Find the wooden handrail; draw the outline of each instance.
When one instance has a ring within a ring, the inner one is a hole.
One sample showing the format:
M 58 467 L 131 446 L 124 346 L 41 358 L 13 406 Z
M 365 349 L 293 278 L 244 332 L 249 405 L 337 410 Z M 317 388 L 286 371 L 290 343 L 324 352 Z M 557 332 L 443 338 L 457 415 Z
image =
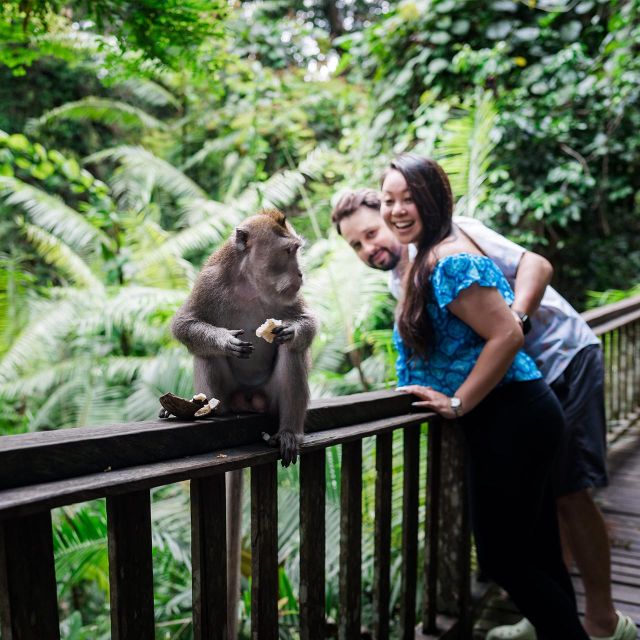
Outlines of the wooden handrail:
M 252 630 L 263 639 L 277 638 L 277 502 L 276 469 L 278 451 L 262 443 L 261 432 L 275 432 L 276 424 L 269 417 L 252 414 L 195 421 L 159 420 L 0 437 L 0 618 L 4 640 L 32 637 L 42 640 L 59 640 L 50 509 L 104 496 L 107 502 L 111 595 L 112 639 L 152 640 L 154 634 L 151 549 L 150 488 L 190 479 L 191 485 L 194 638 L 200 640 L 226 637 L 225 472 L 251 467 L 252 521 Z M 373 597 L 375 631 L 383 637 L 389 629 L 392 431 L 404 429 L 402 576 L 399 624 L 402 638 L 414 638 L 418 545 L 419 424 L 428 422 L 429 463 L 426 503 L 422 626 L 430 639 L 443 633 L 441 613 L 453 616 L 463 637 L 471 628 L 469 524 L 463 489 L 463 454 L 459 432 L 433 414 L 413 411 L 411 397 L 390 390 L 317 400 L 308 409 L 301 455 L 301 507 L 300 634 L 306 640 L 323 637 L 324 613 L 324 557 L 316 551 L 324 549 L 325 449 L 340 444 L 343 451 L 339 638 L 356 638 L 360 630 L 361 439 L 376 436 L 376 516 L 374 573 L 378 581 Z M 640 403 L 640 296 L 582 314 L 603 341 L 605 358 L 608 419 L 622 426 Z M 24 570 L 23 557 L 28 556 L 28 571 Z
M 640 310 L 640 295 L 617 302 L 605 305 L 586 311 L 581 314 L 583 318 L 589 325 L 594 330 L 611 321 L 616 320 Z
M 261 442 L 261 432 L 275 433 L 275 422 L 267 416 L 252 415 L 221 417 L 196 421 L 182 421 L 175 419 L 160 420 L 14 435 L 0 437 L 0 490 L 65 479 L 91 474 L 102 473 L 202 454 L 217 450 L 240 447 Z M 408 414 L 412 411 L 410 396 L 392 391 L 378 391 L 313 401 L 307 413 L 305 432 L 311 433 Z

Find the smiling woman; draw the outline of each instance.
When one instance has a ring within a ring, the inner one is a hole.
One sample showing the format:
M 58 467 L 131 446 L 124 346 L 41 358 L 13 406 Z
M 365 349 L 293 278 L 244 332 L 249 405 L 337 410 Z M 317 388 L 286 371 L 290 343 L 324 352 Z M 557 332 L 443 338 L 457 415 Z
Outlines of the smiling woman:
M 550 640 L 584 640 L 588 638 L 579 621 L 572 584 L 562 558 L 549 472 L 561 441 L 564 424 L 560 404 L 531 359 L 521 348 L 524 342 L 522 331 L 509 306 L 515 296 L 501 270 L 461 233 L 452 222 L 453 200 L 448 178 L 437 162 L 405 153 L 392 162 L 382 179 L 382 217 L 401 244 L 415 243 L 418 251 L 404 284 L 405 294 L 400 306 L 395 342 L 399 352 L 397 367 L 399 390 L 414 394 L 421 400 L 413 405 L 433 410 L 448 419 L 460 418 L 467 444 L 472 518 L 479 562 L 485 572 L 505 589 L 541 635 Z

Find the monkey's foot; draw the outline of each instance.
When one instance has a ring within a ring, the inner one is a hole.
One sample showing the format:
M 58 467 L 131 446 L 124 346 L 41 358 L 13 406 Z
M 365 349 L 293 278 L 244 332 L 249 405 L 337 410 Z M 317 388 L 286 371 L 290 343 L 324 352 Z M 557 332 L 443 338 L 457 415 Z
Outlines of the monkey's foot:
M 278 446 L 280 450 L 281 461 L 282 467 L 287 467 L 291 464 L 296 464 L 299 451 L 299 437 L 291 431 L 281 431 L 272 436 L 267 433 L 263 433 L 262 436 L 266 443 L 271 446 Z

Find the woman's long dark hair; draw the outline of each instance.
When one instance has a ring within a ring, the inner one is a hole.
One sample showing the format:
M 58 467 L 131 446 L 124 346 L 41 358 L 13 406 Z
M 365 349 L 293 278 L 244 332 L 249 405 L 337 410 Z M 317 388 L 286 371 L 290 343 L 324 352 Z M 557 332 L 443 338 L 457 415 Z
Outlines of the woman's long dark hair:
M 404 281 L 404 299 L 397 322 L 400 335 L 412 354 L 428 357 L 433 341 L 433 327 L 425 305 L 432 295 L 428 258 L 433 247 L 447 237 L 452 231 L 453 197 L 449 180 L 441 166 L 433 160 L 413 154 L 402 154 L 392 161 L 382 177 L 382 183 L 392 169 L 401 173 L 405 179 L 417 208 L 423 227 L 422 235 L 417 244 L 417 255 Z

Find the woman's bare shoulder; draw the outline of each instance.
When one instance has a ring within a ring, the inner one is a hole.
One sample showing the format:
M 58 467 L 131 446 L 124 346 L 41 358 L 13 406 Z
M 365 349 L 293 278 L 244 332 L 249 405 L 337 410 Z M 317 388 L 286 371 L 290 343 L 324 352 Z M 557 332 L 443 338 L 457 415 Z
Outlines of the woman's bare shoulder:
M 433 267 L 438 261 L 447 256 L 462 253 L 468 253 L 478 255 L 484 255 L 475 244 L 471 242 L 462 234 L 454 232 L 434 247 L 430 255 L 430 266 Z

